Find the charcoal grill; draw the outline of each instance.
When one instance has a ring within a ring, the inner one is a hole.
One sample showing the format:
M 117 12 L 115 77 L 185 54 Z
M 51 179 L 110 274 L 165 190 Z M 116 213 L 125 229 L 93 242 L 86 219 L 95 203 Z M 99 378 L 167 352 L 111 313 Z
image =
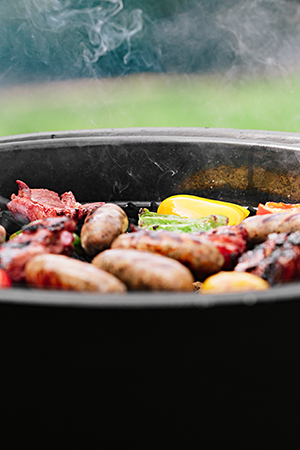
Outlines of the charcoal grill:
M 290 283 L 264 292 L 202 296 L 192 293 L 129 293 L 124 296 L 69 293 L 18 288 L 0 291 L 0 322 L 3 370 L 3 384 L 2 403 L 8 419 L 8 430 L 18 428 L 22 436 L 29 437 L 33 422 L 39 430 L 41 445 L 60 433 L 69 432 L 69 443 L 86 445 L 95 437 L 99 443 L 107 433 L 115 446 L 129 441 L 143 444 L 145 437 L 161 444 L 184 442 L 186 449 L 192 441 L 201 442 L 207 449 L 227 443 L 259 442 L 274 448 L 281 444 L 286 448 L 299 442 L 298 424 L 288 419 L 289 411 L 300 403 L 298 384 L 300 373 L 298 365 L 300 341 L 300 283 Z M 16 179 L 21 179 L 33 188 L 45 187 L 60 193 L 71 190 L 79 202 L 107 201 L 116 202 L 126 208 L 153 205 L 171 195 L 183 193 L 229 201 L 253 208 L 260 202 L 271 201 L 300 202 L 300 135 L 291 133 L 219 129 L 153 129 L 149 128 L 71 131 L 0 137 L 0 195 L 6 199 L 17 190 Z M 20 435 L 13 433 L 10 440 L 17 441 Z

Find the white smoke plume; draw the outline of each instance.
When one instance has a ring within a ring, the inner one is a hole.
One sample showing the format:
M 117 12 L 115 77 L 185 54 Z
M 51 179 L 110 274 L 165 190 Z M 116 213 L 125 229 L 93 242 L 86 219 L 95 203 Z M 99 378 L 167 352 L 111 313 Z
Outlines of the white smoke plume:
M 22 81 L 27 77 L 26 81 L 62 79 L 80 77 L 121 75 L 142 71 L 187 73 L 202 72 L 224 72 L 228 75 L 285 72 L 300 66 L 300 0 L 178 0 L 173 4 L 168 0 L 168 14 L 158 13 L 157 7 L 163 10 L 164 5 L 157 0 L 61 0 L 0 0 L 0 82 Z M 142 8 L 133 8 L 128 5 L 140 3 Z
M 66 77 L 72 72 L 72 67 L 82 70 L 86 69 L 86 74 L 91 71 L 100 58 L 124 45 L 122 64 L 126 64 L 131 52 L 131 38 L 142 30 L 143 24 L 142 10 L 138 9 L 130 10 L 126 9 L 122 0 L 75 1 L 69 0 L 16 0 L 6 4 L 7 12 L 7 21 L 0 20 L 0 56 L 0 73 L 7 73 L 2 69 L 8 65 L 7 60 L 1 59 L 1 39 L 3 45 L 5 40 L 10 46 L 6 52 L 10 57 L 11 65 L 6 70 L 12 68 L 14 72 L 22 69 L 22 65 L 27 65 L 29 71 L 42 70 L 43 66 L 49 66 L 57 64 L 65 67 Z
M 227 71 L 231 73 L 244 73 L 251 74 L 263 71 L 267 74 L 283 72 L 300 65 L 300 2 L 291 0 L 227 0 L 216 2 L 217 6 L 212 7 L 213 2 L 204 0 L 199 2 L 194 2 L 191 7 L 173 17 L 164 18 L 157 23 L 156 43 L 161 47 L 161 62 L 163 71 L 187 73 L 196 72 Z

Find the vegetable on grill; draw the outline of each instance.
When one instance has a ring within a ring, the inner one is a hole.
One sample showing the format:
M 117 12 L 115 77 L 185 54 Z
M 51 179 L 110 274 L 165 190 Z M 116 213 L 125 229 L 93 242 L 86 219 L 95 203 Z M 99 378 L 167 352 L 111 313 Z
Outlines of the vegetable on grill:
M 193 218 L 192 219 L 179 217 L 175 215 L 160 214 L 153 212 L 151 212 L 145 208 L 140 211 L 138 223 L 140 227 L 151 230 L 162 230 L 188 233 L 195 232 L 208 231 L 218 227 L 228 225 L 228 218 L 223 215 L 216 215 L 212 214 L 201 219 Z
M 259 215 L 279 213 L 285 213 L 300 212 L 300 204 L 289 204 L 281 202 L 275 203 L 277 202 L 268 202 L 264 204 L 259 203 L 256 214 Z
M 31 285 L 54 287 L 71 290 L 108 292 L 95 271 L 87 261 L 116 276 L 123 284 L 108 289 L 120 292 L 127 288 L 131 290 L 192 290 L 194 282 L 203 281 L 202 293 L 215 293 L 227 291 L 264 289 L 274 284 L 300 279 L 300 211 L 297 206 L 279 203 L 274 205 L 283 205 L 283 213 L 258 215 L 248 218 L 249 210 L 238 205 L 186 195 L 173 196 L 163 201 L 155 213 L 143 208 L 139 213 L 138 228 L 133 223 L 129 228 L 129 218 L 124 209 L 113 203 L 97 203 L 82 205 L 80 216 L 75 210 L 73 194 L 64 193 L 61 201 L 54 192 L 41 189 L 31 190 L 21 181 L 21 193 L 13 198 L 17 210 L 20 205 L 25 208 L 24 216 L 28 217 L 43 202 L 43 213 L 47 209 L 45 205 L 46 199 L 64 203 L 63 215 L 57 218 L 58 209 L 51 210 L 56 217 L 40 219 L 25 225 L 6 241 L 6 230 L 1 226 L 2 238 L 0 245 L 0 267 L 5 270 L 0 273 L 0 287 L 10 287 L 12 282 L 26 282 Z M 80 226 L 78 220 L 84 213 L 88 213 L 79 234 Z M 71 256 L 85 261 L 75 261 Z M 69 200 L 73 205 L 68 211 Z
M 260 277 L 250 273 L 242 272 L 228 272 L 222 271 L 209 277 L 204 281 L 201 287 L 201 294 L 219 294 L 231 292 L 242 292 L 254 290 L 265 290 L 270 288 L 269 283 Z
M 159 206 L 157 212 L 160 214 L 170 214 L 188 218 L 201 218 L 211 214 L 227 216 L 229 220 L 228 225 L 237 225 L 250 214 L 248 209 L 238 205 L 230 203 L 208 199 L 190 195 L 175 195 L 164 200 Z

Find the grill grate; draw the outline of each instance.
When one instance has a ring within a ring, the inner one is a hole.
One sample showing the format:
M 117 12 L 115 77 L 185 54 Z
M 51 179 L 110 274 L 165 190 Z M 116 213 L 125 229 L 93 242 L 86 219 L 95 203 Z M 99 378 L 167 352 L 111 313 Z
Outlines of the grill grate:
M 135 202 L 127 201 L 120 202 L 114 202 L 123 209 L 126 213 L 129 219 L 130 224 L 134 225 L 138 225 L 138 214 L 141 208 L 146 208 L 153 212 L 156 212 L 159 205 L 159 203 L 155 202 L 146 202 L 139 201 Z M 6 206 L 2 204 L 2 211 L 0 211 L 0 225 L 4 226 L 6 230 L 8 235 L 10 235 L 21 229 L 24 223 L 17 221 L 9 210 L 7 210 Z M 84 219 L 78 222 L 78 231 L 80 232 Z

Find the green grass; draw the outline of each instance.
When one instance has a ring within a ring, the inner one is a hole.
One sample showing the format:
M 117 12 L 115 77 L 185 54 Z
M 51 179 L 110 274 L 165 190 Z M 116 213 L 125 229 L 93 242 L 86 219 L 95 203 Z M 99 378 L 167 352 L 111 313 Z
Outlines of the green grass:
M 230 82 L 221 77 L 198 76 L 136 75 L 120 79 L 80 80 L 34 85 L 21 85 L 17 87 L 0 89 L 1 106 L 0 111 L 0 136 L 33 132 L 99 128 L 150 127 L 212 127 L 300 132 L 300 75 L 294 74 L 285 77 L 241 79 Z

